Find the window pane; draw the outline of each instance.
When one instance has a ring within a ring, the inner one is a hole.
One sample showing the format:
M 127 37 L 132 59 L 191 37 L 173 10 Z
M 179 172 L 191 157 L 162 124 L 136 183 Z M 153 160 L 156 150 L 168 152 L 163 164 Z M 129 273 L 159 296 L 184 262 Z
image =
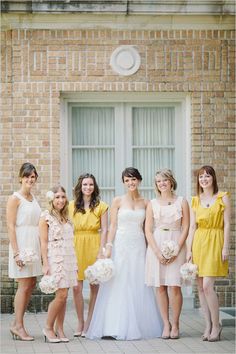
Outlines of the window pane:
M 132 137 L 133 145 L 133 165 L 139 169 L 143 178 L 141 189 L 144 195 L 148 198 L 152 198 L 155 196 L 154 191 L 154 175 L 157 170 L 163 168 L 171 168 L 174 172 L 175 148 L 175 132 L 174 107 L 144 107 L 140 108 L 136 107 L 132 111 L 132 123 L 133 139 Z
M 115 193 L 115 177 L 114 179 L 115 153 L 114 139 L 115 133 L 114 126 L 114 109 L 109 107 L 72 107 L 72 122 L 71 126 L 72 130 L 72 181 L 73 187 L 76 183 L 79 175 L 86 172 L 93 173 L 101 190 L 101 196 L 104 201 L 110 203 Z

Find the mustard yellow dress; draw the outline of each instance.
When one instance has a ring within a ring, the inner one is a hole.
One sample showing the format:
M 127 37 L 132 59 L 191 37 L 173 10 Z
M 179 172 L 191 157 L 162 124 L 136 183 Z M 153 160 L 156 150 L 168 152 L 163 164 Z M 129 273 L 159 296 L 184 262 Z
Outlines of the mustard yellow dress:
M 69 206 L 69 214 L 70 218 L 73 223 L 74 227 L 74 244 L 78 265 L 78 280 L 85 280 L 84 272 L 87 267 L 95 262 L 100 246 L 100 235 L 99 231 L 101 227 L 101 222 L 100 224 L 101 216 L 108 210 L 108 205 L 101 201 L 97 207 L 92 211 L 87 208 L 85 214 L 78 212 L 74 215 L 74 201 L 70 201 Z
M 222 197 L 229 194 L 226 192 L 218 192 L 217 198 L 213 205 L 207 208 L 203 207 L 200 202 L 200 198 L 196 196 L 192 198 L 191 206 L 196 216 L 197 228 L 195 232 L 192 247 L 193 263 L 198 266 L 198 275 L 201 277 L 210 276 L 223 277 L 228 275 L 228 261 L 222 261 L 222 252 L 224 241 L 224 210 L 225 206 Z

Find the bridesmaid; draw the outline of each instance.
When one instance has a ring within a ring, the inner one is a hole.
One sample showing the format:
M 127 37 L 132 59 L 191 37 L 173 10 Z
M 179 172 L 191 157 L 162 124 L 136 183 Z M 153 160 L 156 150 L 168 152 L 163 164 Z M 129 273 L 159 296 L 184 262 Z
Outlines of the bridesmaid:
M 145 226 L 146 236 L 148 243 L 148 247 L 146 259 L 146 274 L 145 281 L 147 285 L 156 287 L 156 292 L 160 310 L 164 325 L 162 336 L 163 339 L 179 339 L 179 319 L 181 312 L 183 302 L 181 289 L 180 268 L 185 261 L 185 241 L 187 237 L 189 228 L 189 207 L 187 201 L 182 197 L 175 194 L 177 183 L 171 171 L 166 169 L 157 172 L 155 178 L 155 183 L 157 194 L 157 198 L 152 200 L 148 205 L 147 209 Z M 162 243 L 167 240 L 175 241 L 178 246 L 178 254 L 167 260 L 161 253 Z M 169 314 L 169 303 L 172 310 L 172 324 L 170 323 Z
M 203 310 L 206 325 L 205 330 L 202 336 L 202 340 L 212 342 L 220 340 L 222 328 L 219 322 L 219 304 L 217 295 L 214 289 L 214 283 L 217 277 L 224 277 L 228 275 L 229 238 L 230 228 L 230 204 L 227 192 L 222 192 L 218 190 L 217 180 L 215 170 L 210 166 L 202 166 L 197 173 L 197 196 L 192 198 L 191 211 L 191 223 L 189 237 L 187 259 L 188 261 L 192 260 L 198 267 L 198 292 L 201 306 Z
M 42 274 L 41 258 L 40 251 L 39 232 L 38 225 L 41 212 L 40 206 L 32 193 L 32 190 L 38 178 L 38 174 L 35 167 L 31 163 L 27 162 L 22 165 L 19 172 L 19 177 L 21 186 L 18 192 L 14 192 L 9 198 L 7 204 L 7 226 L 10 243 L 9 248 L 9 278 L 17 279 L 18 285 L 14 300 L 15 319 L 10 329 L 13 337 L 25 341 L 31 341 L 35 339 L 28 334 L 25 328 L 23 318 L 26 310 L 33 290 L 36 284 L 36 277 Z M 19 254 L 27 248 L 32 250 L 38 256 L 38 260 L 32 264 L 24 265 Z
M 69 342 L 69 339 L 65 336 L 63 327 L 65 315 L 68 292 L 69 287 L 74 287 L 77 283 L 77 264 L 73 244 L 73 228 L 71 223 L 68 219 L 68 202 L 65 190 L 62 186 L 59 185 L 52 188 L 47 194 L 49 198 L 49 210 L 45 210 L 41 216 L 39 225 L 41 246 L 43 265 L 43 275 L 53 275 L 57 283 L 58 290 L 56 292 L 54 300 L 49 304 L 46 325 L 43 331 L 44 336 L 50 343 L 65 342 Z
M 78 329 L 74 334 L 75 338 L 80 336 L 84 337 L 89 325 L 92 315 L 98 291 L 98 285 L 90 285 L 90 296 L 88 313 L 86 321 L 84 321 L 84 314 L 83 285 L 83 280 L 85 279 L 84 270 L 95 262 L 99 258 L 103 257 L 103 250 L 106 240 L 108 224 L 108 205 L 102 201 L 100 201 L 100 192 L 95 177 L 91 174 L 87 173 L 80 176 L 74 190 L 74 200 L 69 202 L 69 213 L 74 226 L 74 243 L 78 266 L 78 285 L 73 288 L 74 301 L 76 308 L 78 319 Z

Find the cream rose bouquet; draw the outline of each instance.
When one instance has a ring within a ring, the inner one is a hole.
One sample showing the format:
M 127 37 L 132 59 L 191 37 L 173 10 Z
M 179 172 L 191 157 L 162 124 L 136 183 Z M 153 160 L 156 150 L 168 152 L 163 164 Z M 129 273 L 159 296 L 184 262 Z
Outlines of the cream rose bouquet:
M 175 241 L 169 240 L 167 240 L 162 243 L 162 245 L 161 250 L 162 254 L 166 259 L 170 259 L 174 256 L 177 256 L 179 251 L 179 247 L 177 243 Z
M 181 266 L 180 271 L 182 282 L 183 284 L 188 285 L 192 283 L 196 278 L 198 273 L 198 268 L 196 264 L 190 263 L 185 263 Z
M 58 290 L 57 283 L 55 277 L 52 275 L 44 275 L 41 279 L 40 283 L 39 281 L 39 286 L 41 291 L 46 294 L 50 294 L 56 292 L 54 291 Z
M 27 248 L 20 252 L 19 257 L 21 261 L 22 261 L 24 265 L 27 265 L 35 263 L 39 258 L 35 251 L 30 248 Z
M 113 277 L 114 273 L 115 270 L 113 261 L 109 258 L 104 258 L 106 259 L 99 259 L 92 265 L 87 268 L 84 273 L 86 278 L 89 282 L 91 284 L 96 284 L 103 283 L 108 281 Z

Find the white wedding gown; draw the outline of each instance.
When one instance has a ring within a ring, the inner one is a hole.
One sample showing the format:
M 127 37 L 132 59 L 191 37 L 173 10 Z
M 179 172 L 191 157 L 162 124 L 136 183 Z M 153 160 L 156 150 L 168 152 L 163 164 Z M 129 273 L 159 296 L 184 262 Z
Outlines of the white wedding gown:
M 135 210 L 120 208 L 118 212 L 118 224 L 113 249 L 113 258 L 115 266 L 115 274 L 113 278 L 106 283 L 100 285 L 91 323 L 87 332 L 86 337 L 92 339 L 96 339 L 107 336 L 111 336 L 117 339 L 124 340 L 130 340 L 160 337 L 162 332 L 162 321 L 157 307 L 154 293 L 152 288 L 148 287 L 144 284 L 145 264 L 146 247 L 145 238 L 143 231 L 143 224 L 145 217 L 145 210 L 141 209 Z

